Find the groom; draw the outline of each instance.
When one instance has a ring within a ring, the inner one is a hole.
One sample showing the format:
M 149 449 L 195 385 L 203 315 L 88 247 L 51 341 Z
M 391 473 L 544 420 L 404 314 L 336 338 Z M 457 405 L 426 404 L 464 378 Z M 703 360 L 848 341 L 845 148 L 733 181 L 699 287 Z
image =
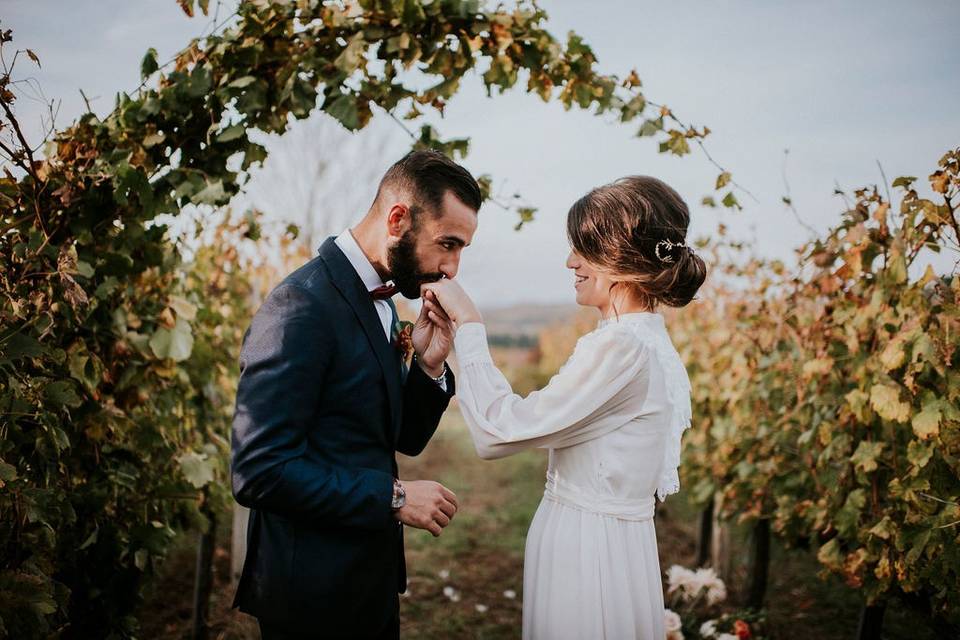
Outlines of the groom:
M 438 536 L 458 509 L 455 495 L 437 482 L 397 480 L 396 451 L 415 457 L 425 448 L 454 392 L 454 377 L 445 362 L 452 343 L 452 327 L 431 322 L 423 311 L 412 331 L 413 358 L 407 367 L 395 307 L 390 298 L 396 291 L 413 300 L 424 283 L 456 276 L 462 249 L 472 241 L 481 200 L 480 188 L 468 172 L 440 153 L 417 150 L 394 164 L 382 178 L 374 203 L 361 223 L 320 246 L 319 255 L 283 280 L 263 302 L 245 336 L 232 432 L 231 474 L 234 498 L 250 510 L 245 561 L 233 606 L 258 618 L 264 640 L 314 638 L 399 638 L 399 593 L 406 588 L 402 525 L 425 529 Z

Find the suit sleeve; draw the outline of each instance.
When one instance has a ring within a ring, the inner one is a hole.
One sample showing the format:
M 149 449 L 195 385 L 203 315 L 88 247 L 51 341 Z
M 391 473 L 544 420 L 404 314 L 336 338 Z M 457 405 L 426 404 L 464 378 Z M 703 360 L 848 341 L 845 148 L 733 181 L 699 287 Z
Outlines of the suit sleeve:
M 414 456 L 419 455 L 435 432 L 442 416 L 455 392 L 455 379 L 451 369 L 447 366 L 447 389 L 444 390 L 422 370 L 418 364 L 414 361 L 407 376 L 403 396 L 403 411 L 400 434 L 397 445 L 397 450 L 405 455 Z
M 231 479 L 234 498 L 242 505 L 314 522 L 373 529 L 386 527 L 393 519 L 390 505 L 393 479 L 390 474 L 375 470 L 322 464 L 306 457 L 307 431 L 314 426 L 319 389 L 332 357 L 332 331 L 326 325 L 325 315 L 314 297 L 299 286 L 288 284 L 276 287 L 258 311 L 245 337 L 240 360 L 241 369 L 232 429 Z

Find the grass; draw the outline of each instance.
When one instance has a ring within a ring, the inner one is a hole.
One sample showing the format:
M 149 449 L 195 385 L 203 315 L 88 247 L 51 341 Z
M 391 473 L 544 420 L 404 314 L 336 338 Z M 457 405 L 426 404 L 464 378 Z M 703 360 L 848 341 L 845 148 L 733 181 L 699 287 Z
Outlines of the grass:
M 408 528 L 405 533 L 409 579 L 408 594 L 401 599 L 401 635 L 408 639 L 505 639 L 520 637 L 524 537 L 543 491 L 546 453 L 534 450 L 499 461 L 482 461 L 476 456 L 460 414 L 451 407 L 426 451 L 417 458 L 400 457 L 401 478 L 437 480 L 458 494 L 461 511 L 438 539 L 428 533 Z M 773 544 L 768 595 L 768 638 L 835 640 L 854 638 L 862 596 L 835 579 L 822 580 L 817 577 L 819 566 L 810 551 L 787 550 Z M 141 610 L 142 638 L 189 638 L 196 541 L 196 534 L 181 537 Z M 215 557 L 215 588 L 211 609 L 211 638 L 219 640 L 254 640 L 259 637 L 255 619 L 229 608 L 234 593 L 229 580 L 230 514 L 223 514 Z M 656 524 L 662 570 L 674 564 L 693 566 L 698 515 L 680 493 L 658 507 Z M 884 638 L 926 640 L 935 638 L 923 616 L 892 604 L 885 618 Z M 744 575 L 744 559 L 739 557 L 731 590 L 735 598 L 738 577 Z M 745 532 L 735 528 L 733 537 L 738 548 L 744 548 Z M 446 587 L 454 589 L 454 600 L 444 593 Z M 507 591 L 515 592 L 515 598 L 504 597 Z

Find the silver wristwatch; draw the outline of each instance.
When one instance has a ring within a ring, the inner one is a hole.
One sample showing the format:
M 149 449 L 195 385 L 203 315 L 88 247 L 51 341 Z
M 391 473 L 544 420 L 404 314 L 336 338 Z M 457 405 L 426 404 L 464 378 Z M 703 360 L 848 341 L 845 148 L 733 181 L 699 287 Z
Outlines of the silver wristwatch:
M 443 385 L 446 379 L 447 373 L 447 366 L 445 362 L 443 370 L 440 376 L 436 377 L 429 376 L 435 383 L 439 385 Z
M 400 509 L 404 506 L 406 501 L 405 491 L 399 480 L 395 478 L 393 486 L 393 493 L 391 507 L 394 510 Z
M 447 376 L 448 368 L 445 361 L 443 364 L 443 371 L 440 376 L 435 377 L 431 376 L 424 370 L 425 374 L 438 385 L 445 386 L 446 376 Z M 418 360 L 416 354 L 414 354 L 413 358 L 414 362 Z

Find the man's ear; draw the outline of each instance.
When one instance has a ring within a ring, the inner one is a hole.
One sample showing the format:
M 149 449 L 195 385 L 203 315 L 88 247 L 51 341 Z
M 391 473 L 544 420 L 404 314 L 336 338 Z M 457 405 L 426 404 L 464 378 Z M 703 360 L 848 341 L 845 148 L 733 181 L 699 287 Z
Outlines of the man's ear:
M 401 203 L 394 203 L 387 212 L 387 225 L 388 235 L 397 238 L 402 237 L 411 226 L 412 222 L 408 205 Z

